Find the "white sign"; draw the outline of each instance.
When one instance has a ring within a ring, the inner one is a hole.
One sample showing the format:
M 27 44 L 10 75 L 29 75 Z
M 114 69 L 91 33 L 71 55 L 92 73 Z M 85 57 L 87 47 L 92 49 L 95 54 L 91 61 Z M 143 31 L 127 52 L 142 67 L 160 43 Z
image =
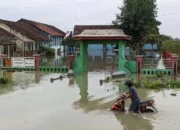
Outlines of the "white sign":
M 25 64 L 25 67 L 35 67 L 35 59 L 26 59 L 24 60 Z
M 18 58 L 20 57 L 16 58 L 13 57 L 12 60 L 12 67 L 25 67 L 24 62 L 24 58 Z

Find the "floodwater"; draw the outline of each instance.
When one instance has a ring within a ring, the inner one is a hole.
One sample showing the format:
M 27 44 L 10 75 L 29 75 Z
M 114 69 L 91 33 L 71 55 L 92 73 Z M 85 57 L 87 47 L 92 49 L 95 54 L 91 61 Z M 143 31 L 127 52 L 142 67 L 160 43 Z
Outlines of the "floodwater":
M 65 78 L 62 80 L 57 80 L 52 83 L 50 82 L 50 78 L 56 78 L 60 76 L 60 74 L 43 74 L 36 72 L 13 72 L 15 73 L 7 72 L 1 72 L 1 75 L 5 75 L 15 82 L 9 86 L 0 86 L 0 123 L 1 121 L 0 130 L 102 130 L 152 130 L 179 130 L 180 126 L 179 122 L 180 116 L 180 106 L 179 102 L 180 98 L 180 94 L 178 90 L 157 91 L 157 92 L 145 89 L 139 89 L 138 91 L 142 100 L 151 99 L 155 99 L 157 108 L 159 111 L 158 113 L 137 115 L 132 115 L 128 113 L 113 112 L 109 110 L 115 100 L 124 89 L 123 84 L 125 79 L 122 79 L 121 82 L 114 81 L 103 85 L 99 85 L 99 80 L 105 78 L 105 72 L 91 72 L 78 75 L 71 79 Z M 171 96 L 170 93 L 175 91 L 178 95 L 175 97 Z M 129 99 L 126 103 L 127 110 L 130 103 Z M 134 78 L 134 76 L 128 77 L 129 79 Z

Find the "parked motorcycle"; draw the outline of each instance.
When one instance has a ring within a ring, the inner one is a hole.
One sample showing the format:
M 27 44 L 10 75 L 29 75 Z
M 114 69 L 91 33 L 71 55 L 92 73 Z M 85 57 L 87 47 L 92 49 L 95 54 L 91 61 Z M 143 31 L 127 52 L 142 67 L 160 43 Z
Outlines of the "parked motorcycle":
M 154 105 L 155 101 L 153 100 L 146 100 L 148 101 L 144 101 L 140 103 L 140 109 L 141 113 L 147 113 L 158 112 L 156 108 L 155 107 L 155 103 Z M 120 98 L 116 100 L 114 104 L 111 109 L 113 111 L 119 111 L 124 112 L 125 110 L 125 102 L 126 94 L 124 93 L 123 92 L 120 96 Z M 137 113 L 138 113 L 138 110 L 134 111 Z

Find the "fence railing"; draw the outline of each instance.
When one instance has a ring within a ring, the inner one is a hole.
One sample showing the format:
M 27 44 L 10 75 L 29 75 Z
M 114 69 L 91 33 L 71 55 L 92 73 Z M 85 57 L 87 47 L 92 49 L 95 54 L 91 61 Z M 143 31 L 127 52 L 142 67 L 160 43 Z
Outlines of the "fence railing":
M 143 62 L 143 67 L 157 67 L 159 63 L 159 60 L 149 59 L 144 59 Z M 167 68 L 172 68 L 172 63 L 171 59 L 163 59 L 163 63 L 166 69 Z

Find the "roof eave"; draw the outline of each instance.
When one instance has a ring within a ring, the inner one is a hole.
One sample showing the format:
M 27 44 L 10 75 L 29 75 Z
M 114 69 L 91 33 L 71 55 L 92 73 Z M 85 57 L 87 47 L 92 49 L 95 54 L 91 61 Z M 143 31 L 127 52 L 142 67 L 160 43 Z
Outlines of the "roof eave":
M 53 35 L 49 34 L 52 36 L 57 37 L 64 37 L 66 35 Z
M 111 37 L 113 36 L 109 37 L 104 37 L 106 36 L 102 37 L 104 36 L 100 37 L 95 36 L 97 37 L 93 36 L 95 37 L 90 37 L 86 36 L 88 37 L 77 36 L 73 36 L 73 39 L 76 40 L 125 40 L 129 41 L 132 39 L 128 36 L 124 37 L 125 36 L 115 36 Z

